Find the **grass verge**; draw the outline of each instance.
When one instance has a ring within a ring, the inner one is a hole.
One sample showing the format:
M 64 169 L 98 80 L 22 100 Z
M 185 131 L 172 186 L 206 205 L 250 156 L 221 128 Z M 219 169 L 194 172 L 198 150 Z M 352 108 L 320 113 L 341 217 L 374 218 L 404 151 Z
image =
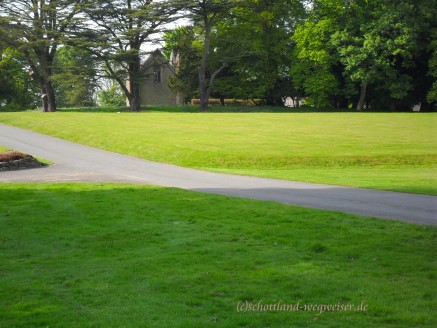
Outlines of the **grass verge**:
M 0 269 L 0 327 L 60 326 L 70 327 L 328 327 L 436 327 L 436 274 L 437 228 L 354 216 L 340 213 L 291 207 L 270 202 L 246 200 L 157 187 L 107 184 L 1 184 L 0 192 L 0 246 L 2 255 Z M 283 303 L 303 306 L 307 304 L 352 304 L 356 308 L 363 302 L 369 306 L 366 311 L 344 311 L 328 312 L 299 310 L 294 312 L 273 311 L 237 312 L 238 301 L 244 306 L 246 301 L 256 304 Z
M 2 113 L 0 121 L 92 146 L 156 161 L 207 170 L 291 180 L 295 180 L 399 191 L 437 194 L 437 113 L 234 113 L 197 113 L 150 111 L 141 113 L 69 112 L 47 113 L 26 112 L 18 113 Z
M 10 149 L 1 145 L 0 146 L 0 153 L 3 153 L 9 151 Z

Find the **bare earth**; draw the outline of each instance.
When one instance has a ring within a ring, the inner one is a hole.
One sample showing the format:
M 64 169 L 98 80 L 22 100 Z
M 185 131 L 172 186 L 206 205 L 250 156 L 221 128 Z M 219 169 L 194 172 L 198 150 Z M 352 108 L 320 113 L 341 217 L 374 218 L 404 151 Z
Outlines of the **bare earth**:
M 81 145 L 60 139 L 5 125 L 0 124 L 0 144 L 31 155 L 48 159 L 57 163 L 47 167 L 29 170 L 0 172 L 0 182 L 109 182 L 147 184 L 169 187 L 175 187 L 194 191 L 263 200 L 269 200 L 287 204 L 313 208 L 333 210 L 366 216 L 388 219 L 400 220 L 413 223 L 437 225 L 437 196 L 412 194 L 308 183 L 250 177 L 213 173 L 153 162 Z

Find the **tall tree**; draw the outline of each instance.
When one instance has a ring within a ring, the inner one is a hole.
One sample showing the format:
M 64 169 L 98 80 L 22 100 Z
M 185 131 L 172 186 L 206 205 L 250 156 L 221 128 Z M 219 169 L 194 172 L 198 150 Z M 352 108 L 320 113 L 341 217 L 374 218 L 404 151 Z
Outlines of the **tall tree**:
M 29 74 L 29 68 L 23 55 L 18 50 L 8 47 L 0 42 L 0 106 L 6 106 L 6 108 L 23 109 L 33 108 L 35 98 L 35 86 Z
M 316 107 L 325 106 L 329 104 L 331 98 L 337 96 L 340 92 L 340 86 L 339 81 L 335 73 L 335 67 L 338 63 L 338 59 L 331 47 L 330 40 L 333 33 L 341 28 L 340 22 L 344 11 L 342 1 L 335 0 L 333 1 L 319 1 L 315 3 L 306 21 L 298 26 L 292 38 L 293 46 L 293 56 L 291 62 L 291 69 L 293 81 L 296 87 L 302 89 L 309 98 L 307 101 L 312 101 Z
M 353 1 L 347 11 L 349 18 L 344 29 L 334 33 L 332 37 L 333 44 L 338 50 L 341 62 L 345 65 L 345 72 L 352 81 L 360 84 L 360 96 L 356 109 L 359 111 L 363 110 L 367 87 L 372 84 L 378 84 L 388 92 L 392 99 L 403 99 L 412 88 L 411 77 L 403 73 L 401 69 L 412 65 L 413 51 L 417 45 L 417 32 L 407 17 L 414 15 L 414 7 L 405 1 L 396 4 L 392 1 L 379 2 Z
M 373 108 L 389 106 L 393 109 L 406 109 L 419 102 L 426 108 L 426 95 L 432 84 L 431 78 L 427 77 L 432 48 L 432 37 L 430 32 L 436 27 L 437 6 L 435 0 L 377 0 L 373 1 L 363 0 L 314 0 L 309 8 L 309 15 L 304 24 L 300 25 L 293 39 L 296 45 L 296 55 L 299 61 L 292 65 L 296 70 L 294 77 L 305 89 L 307 95 L 316 95 L 321 99 L 349 96 L 357 110 L 363 110 L 365 103 Z
M 415 88 L 418 92 L 418 96 L 421 106 L 421 111 L 428 111 L 437 110 L 437 20 L 434 18 L 437 17 L 437 0 L 419 0 L 413 2 L 416 9 L 415 21 L 419 28 L 419 37 L 418 44 L 423 51 L 415 54 L 415 60 L 417 69 L 412 72 L 416 74 L 419 73 L 418 78 L 414 79 Z
M 291 70 L 293 82 L 296 88 L 302 90 L 306 96 L 306 103 L 321 107 L 330 106 L 337 107 L 341 106 L 346 107 L 350 99 L 356 94 L 355 87 L 349 77 L 343 75 L 344 70 L 344 66 L 340 61 L 338 47 L 334 46 L 332 42 L 332 38 L 333 34 L 344 29 L 345 23 L 348 19 L 347 6 L 348 1 L 342 0 L 316 0 L 311 2 L 311 6 L 307 7 L 308 12 L 307 17 L 297 28 L 295 33 L 292 37 L 293 47 L 293 56 L 291 64 Z
M 97 81 L 96 70 L 97 66 L 91 54 L 83 50 L 69 46 L 63 46 L 58 51 L 54 61 L 53 76 L 53 83 L 55 90 L 58 106 L 67 107 L 89 107 L 95 105 L 95 92 L 97 88 Z
M 296 0 L 283 0 L 274 2 L 266 0 L 247 0 L 243 1 L 193 1 L 187 8 L 191 11 L 194 27 L 185 27 L 190 34 L 177 30 L 168 38 L 169 44 L 176 44 L 171 38 L 189 36 L 191 40 L 185 40 L 183 49 L 184 53 L 180 58 L 181 66 L 181 73 L 176 77 L 177 86 L 182 88 L 192 84 L 192 74 L 187 73 L 198 62 L 198 82 L 200 86 L 201 110 L 206 110 L 209 96 L 241 98 L 249 99 L 262 98 L 271 103 L 282 103 L 282 96 L 286 95 L 291 89 L 288 73 L 290 51 L 289 44 L 289 38 L 293 31 L 296 23 L 303 11 L 301 2 Z M 187 62 L 183 61 L 186 56 L 191 59 Z M 199 46 L 201 50 L 199 55 Z
M 293 0 L 282 0 L 273 2 L 268 0 L 249 0 L 245 6 L 236 10 L 235 18 L 225 21 L 223 32 L 218 35 L 219 45 L 221 40 L 237 40 L 242 45 L 236 46 L 235 42 L 229 42 L 229 46 L 241 53 L 232 66 L 232 71 L 242 78 L 241 83 L 246 92 L 252 93 L 252 98 L 260 98 L 270 105 L 283 105 L 283 98 L 290 93 L 292 89 L 289 78 L 289 63 L 291 59 L 292 50 L 289 38 L 294 34 L 296 24 L 303 18 L 304 11 L 301 1 Z M 222 37 L 230 33 L 232 37 Z
M 183 26 L 166 32 L 164 36 L 165 44 L 165 48 L 164 53 L 167 58 L 176 62 L 176 74 L 174 77 L 170 77 L 169 84 L 170 89 L 183 95 L 186 101 L 190 100 L 198 94 L 198 89 L 199 81 L 198 70 L 203 46 L 199 40 L 200 36 L 192 25 L 188 26 Z
M 217 76 L 228 64 L 227 62 L 223 61 L 218 68 L 217 68 L 208 75 L 208 66 L 210 54 L 211 34 L 218 21 L 227 15 L 230 14 L 235 7 L 244 2 L 241 0 L 200 0 L 192 1 L 187 1 L 186 10 L 190 13 L 189 17 L 191 18 L 195 26 L 202 28 L 203 44 L 203 50 L 200 63 L 199 72 L 200 111 L 204 111 L 208 110 L 209 98 L 213 89 L 215 79 Z
M 148 43 L 156 42 L 156 38 L 163 30 L 165 25 L 177 19 L 176 13 L 180 10 L 182 1 L 170 0 L 159 1 L 155 0 L 98 0 L 91 2 L 86 12 L 92 23 L 88 25 L 87 31 L 82 34 L 83 39 L 80 45 L 85 47 L 91 51 L 103 62 L 107 76 L 116 80 L 127 97 L 132 111 L 138 111 L 140 107 L 140 87 L 143 76 L 141 69 L 141 58 L 144 53 L 143 46 Z
M 33 78 L 38 82 L 40 87 L 43 110 L 51 112 L 56 111 L 56 101 L 51 79 L 52 75 L 53 62 L 59 45 L 64 42 L 68 28 L 75 24 L 79 13 L 82 9 L 83 0 L 0 0 L 0 39 L 16 48 L 24 54 L 33 72 Z
M 434 79 L 432 86 L 427 95 L 427 97 L 428 101 L 433 102 L 437 102 L 437 29 L 432 30 L 432 37 L 431 48 L 432 54 L 429 63 L 429 75 L 433 77 Z

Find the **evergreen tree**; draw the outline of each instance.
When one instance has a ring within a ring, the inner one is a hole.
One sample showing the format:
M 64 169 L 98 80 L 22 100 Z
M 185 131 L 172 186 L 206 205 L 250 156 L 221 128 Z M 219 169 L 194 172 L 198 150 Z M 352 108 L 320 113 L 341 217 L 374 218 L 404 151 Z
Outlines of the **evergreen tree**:
M 0 40 L 12 46 L 24 54 L 27 61 L 33 72 L 32 76 L 38 83 L 40 88 L 43 110 L 51 112 L 56 110 L 55 94 L 52 84 L 53 64 L 56 53 L 60 44 L 66 41 L 68 30 L 75 25 L 79 16 L 78 15 L 83 9 L 84 0 L 2 0 L 0 3 Z
M 91 21 L 81 34 L 81 40 L 76 44 L 91 51 L 104 65 L 104 70 L 109 78 L 114 79 L 120 86 L 129 102 L 131 111 L 138 111 L 140 107 L 140 86 L 144 77 L 141 71 L 141 58 L 145 53 L 142 46 L 156 42 L 165 25 L 177 19 L 176 15 L 181 8 L 183 1 L 175 0 L 158 1 L 148 0 L 119 0 L 115 1 L 105 0 L 90 1 L 86 11 L 88 17 Z

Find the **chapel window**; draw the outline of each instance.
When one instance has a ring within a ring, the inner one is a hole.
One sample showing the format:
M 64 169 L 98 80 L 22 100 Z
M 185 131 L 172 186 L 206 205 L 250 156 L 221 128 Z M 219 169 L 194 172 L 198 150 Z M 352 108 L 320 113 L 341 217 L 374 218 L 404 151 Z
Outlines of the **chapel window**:
M 155 84 L 160 84 L 161 82 L 161 70 L 159 68 L 155 68 L 153 74 L 153 80 Z

